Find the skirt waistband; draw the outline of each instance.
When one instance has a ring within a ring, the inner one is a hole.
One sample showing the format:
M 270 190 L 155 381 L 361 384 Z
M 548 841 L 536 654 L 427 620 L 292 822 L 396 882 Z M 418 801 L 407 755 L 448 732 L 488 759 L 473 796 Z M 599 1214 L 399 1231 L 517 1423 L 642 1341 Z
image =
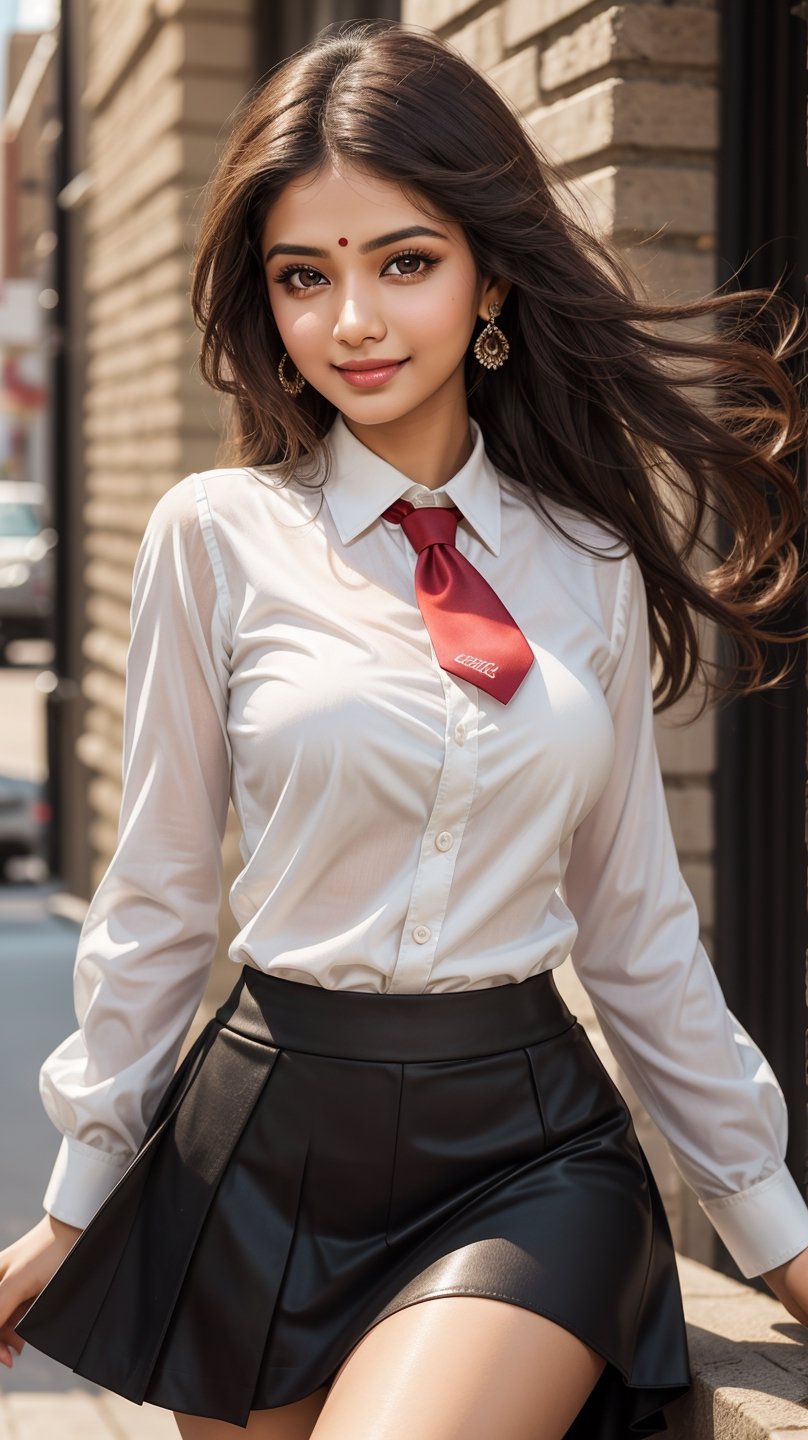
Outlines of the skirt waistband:
M 550 969 L 525 980 L 463 991 L 391 994 L 333 989 L 268 974 L 245 964 L 231 993 L 214 1017 L 230 1030 L 267 1045 L 337 1058 L 398 1062 L 462 1059 L 514 1049 L 550 1038 L 570 1028 L 577 1020 L 560 995 Z

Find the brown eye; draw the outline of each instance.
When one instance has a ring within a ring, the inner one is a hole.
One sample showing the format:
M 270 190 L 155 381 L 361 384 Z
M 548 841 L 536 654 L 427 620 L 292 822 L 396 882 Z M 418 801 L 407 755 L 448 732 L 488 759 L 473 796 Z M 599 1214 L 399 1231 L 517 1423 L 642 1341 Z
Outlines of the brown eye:
M 417 268 L 420 263 L 420 257 L 412 255 L 403 255 L 395 262 L 399 267 L 403 267 L 403 273 L 410 273 L 417 272 Z
M 288 265 L 277 278 L 277 283 L 284 285 L 288 293 L 298 295 L 308 289 L 323 288 L 317 284 L 318 279 L 322 279 L 321 273 L 312 267 Z M 304 276 L 309 278 L 304 282 L 297 283 L 298 278 Z
M 437 262 L 435 257 L 426 251 L 418 250 L 410 250 L 405 252 L 401 252 L 390 259 L 383 273 L 389 274 L 394 278 L 414 278 L 426 275 L 434 268 Z M 397 270 L 391 270 L 389 266 L 396 266 Z

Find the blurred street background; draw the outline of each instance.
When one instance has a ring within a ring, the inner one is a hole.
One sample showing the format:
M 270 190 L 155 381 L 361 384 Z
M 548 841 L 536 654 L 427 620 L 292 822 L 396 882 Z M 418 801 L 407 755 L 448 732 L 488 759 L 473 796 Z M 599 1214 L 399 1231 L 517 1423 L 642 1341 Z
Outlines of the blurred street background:
M 71 969 L 85 909 L 115 847 L 120 789 L 122 703 L 132 565 L 146 520 L 159 495 L 188 472 L 215 465 L 223 415 L 199 378 L 187 287 L 201 193 L 242 100 L 257 80 L 331 21 L 384 16 L 436 31 L 486 72 L 522 114 L 551 160 L 566 166 L 567 193 L 616 244 L 659 299 L 694 298 L 730 280 L 746 286 L 776 283 L 804 306 L 808 263 L 806 0 L 364 0 L 61 0 L 0 0 L 0 1057 L 0 1248 L 36 1223 L 59 1137 L 41 1107 L 36 1080 L 41 1059 L 75 1027 Z M 696 703 L 690 701 L 656 722 L 667 793 L 682 869 L 699 905 L 703 938 L 730 1004 L 770 1058 L 788 1099 L 791 1121 L 788 1162 L 801 1186 L 808 1177 L 806 1082 L 806 874 L 806 653 L 799 651 L 793 681 L 775 694 L 736 701 L 681 728 Z M 0 1439 L 175 1435 L 166 1412 L 121 1402 L 27 1347 L 10 1373 L 0 1366 Z M 674 1167 L 664 1143 L 610 1056 L 589 1005 L 566 963 L 556 977 L 627 1097 L 662 1192 L 679 1253 L 734 1281 L 739 1274 Z M 227 828 L 219 952 L 186 1048 L 235 979 L 225 953 L 234 929 L 225 898 L 239 864 L 237 824 L 232 810 Z

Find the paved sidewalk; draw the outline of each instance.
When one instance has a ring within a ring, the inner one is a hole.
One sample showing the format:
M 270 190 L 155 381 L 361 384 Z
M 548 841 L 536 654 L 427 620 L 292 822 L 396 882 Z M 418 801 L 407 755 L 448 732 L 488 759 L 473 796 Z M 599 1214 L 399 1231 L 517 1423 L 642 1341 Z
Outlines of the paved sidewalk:
M 78 926 L 52 913 L 49 902 L 58 886 L 49 883 L 42 885 L 0 885 L 0 983 L 5 1001 L 0 1016 L 0 1086 L 7 1102 L 0 1114 L 0 1169 L 2 1176 L 0 1211 L 0 1247 L 10 1243 L 41 1215 L 41 1195 L 57 1149 L 59 1136 L 42 1109 L 36 1078 L 41 1058 L 76 1025 L 72 1004 L 72 965 Z M 0 1365 L 0 1440 L 177 1440 L 178 1432 L 172 1413 L 153 1406 L 138 1406 L 94 1385 L 27 1344 L 10 1369 Z
M 97 1395 L 73 1388 L 57 1393 L 46 1394 L 33 1392 L 4 1393 L 0 1383 L 0 1440 L 178 1440 L 179 1433 L 171 1412 L 149 1405 L 139 1406 L 106 1391 L 99 1391 Z M 21 1358 L 24 1364 L 28 1350 L 27 1346 Z M 21 1362 L 16 1359 L 14 1370 Z

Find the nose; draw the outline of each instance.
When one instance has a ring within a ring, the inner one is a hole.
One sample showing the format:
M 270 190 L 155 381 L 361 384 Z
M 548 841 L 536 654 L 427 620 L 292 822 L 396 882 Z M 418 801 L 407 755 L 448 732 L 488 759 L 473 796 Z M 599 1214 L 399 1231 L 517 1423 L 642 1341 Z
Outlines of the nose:
M 335 322 L 333 333 L 335 340 L 353 346 L 359 346 L 365 339 L 379 340 L 386 334 L 386 327 L 381 316 L 368 298 L 363 298 L 356 290 L 346 295 Z

